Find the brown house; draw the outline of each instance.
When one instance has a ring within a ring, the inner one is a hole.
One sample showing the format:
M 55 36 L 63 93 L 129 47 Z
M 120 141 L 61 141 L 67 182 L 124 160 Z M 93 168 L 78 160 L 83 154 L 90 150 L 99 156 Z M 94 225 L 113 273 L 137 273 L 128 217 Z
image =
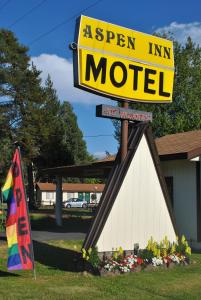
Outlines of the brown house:
M 93 201 L 96 197 L 96 201 L 99 202 L 101 196 L 104 188 L 104 184 L 91 184 L 69 183 L 63 183 L 62 186 L 62 191 L 63 201 L 65 201 L 70 198 L 80 198 L 85 200 L 89 203 Z M 42 183 L 38 182 L 36 185 L 37 200 L 43 205 L 52 205 L 55 203 L 56 199 L 56 184 L 50 183 Z M 94 196 L 91 195 L 95 195 L 95 197 Z

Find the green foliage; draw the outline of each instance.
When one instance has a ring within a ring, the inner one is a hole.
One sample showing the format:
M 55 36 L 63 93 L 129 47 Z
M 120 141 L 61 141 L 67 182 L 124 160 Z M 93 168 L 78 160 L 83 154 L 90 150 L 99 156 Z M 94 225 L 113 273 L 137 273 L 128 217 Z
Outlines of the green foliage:
M 130 107 L 140 110 L 149 111 L 153 113 L 153 120 L 152 125 L 154 134 L 158 137 L 170 134 L 198 129 L 201 129 L 201 88 L 201 47 L 193 43 L 189 36 L 189 38 L 184 46 L 175 41 L 174 42 L 175 74 L 173 93 L 173 102 L 170 104 L 142 104 L 138 103 L 130 104 Z M 115 129 L 115 135 L 118 141 L 119 140 L 120 132 L 119 134 L 120 123 L 116 121 L 114 123 Z
M 69 102 L 60 103 L 49 75 L 43 87 L 41 83 L 40 73 L 32 63 L 31 65 L 29 55 L 27 54 L 28 48 L 22 46 L 12 32 L 7 30 L 0 30 L 0 45 L 1 49 L 0 62 L 0 101 L 10 100 L 10 106 L 4 106 L 0 105 L 0 133 L 1 137 L 0 146 L 0 176 L 7 173 L 14 148 L 13 142 L 17 140 L 21 147 L 23 160 L 26 166 L 31 170 L 31 166 L 34 162 L 35 173 L 40 168 L 60 166 L 85 162 L 93 158 L 88 154 L 86 146 L 82 133 L 77 124 L 77 119 Z M 29 184 L 31 179 L 29 175 Z
M 70 153 L 72 162 L 74 164 L 84 163 L 85 162 L 92 161 L 92 157 L 88 154 L 86 144 L 84 140 L 83 141 L 83 136 L 82 131 L 78 128 L 77 118 L 70 103 L 66 101 L 60 106 L 59 116 L 61 120 L 62 124 L 63 136 L 63 141 L 65 146 L 66 152 Z
M 148 243 L 145 249 L 139 251 L 139 256 L 144 259 L 148 259 L 149 261 L 154 257 L 158 257 L 156 258 L 162 257 L 166 257 L 170 255 L 178 255 L 179 257 L 184 256 L 190 258 L 191 254 L 191 249 L 188 244 L 183 234 L 180 240 L 178 237 L 176 242 L 170 243 L 166 235 L 165 238 L 159 243 L 158 243 L 151 238 L 148 242 Z
M 122 248 L 123 247 L 118 247 L 120 248 L 115 250 L 117 251 L 113 251 L 113 252 L 112 256 L 113 260 L 118 262 L 122 260 L 124 256 L 124 252 Z
M 5 208 L 4 210 L 1 206 L 0 211 L 0 232 L 4 232 L 5 230 L 6 219 L 6 215 Z
M 98 268 L 98 267 L 100 264 L 100 259 L 98 255 L 98 252 L 97 247 L 93 247 L 95 248 L 90 248 L 87 250 L 86 251 L 83 247 L 82 250 L 82 255 L 83 259 L 84 259 L 90 263 L 94 268 Z
M 191 255 L 191 249 L 188 244 L 184 235 L 182 235 L 181 239 L 179 239 L 175 246 L 175 252 L 180 253 L 182 254 L 180 255 L 186 255 L 184 256 L 190 257 Z
M 144 250 L 139 250 L 139 254 L 138 254 L 140 258 L 145 259 L 143 260 L 147 259 L 150 263 L 151 261 L 154 256 L 153 252 L 152 251 L 147 249 L 142 249 Z

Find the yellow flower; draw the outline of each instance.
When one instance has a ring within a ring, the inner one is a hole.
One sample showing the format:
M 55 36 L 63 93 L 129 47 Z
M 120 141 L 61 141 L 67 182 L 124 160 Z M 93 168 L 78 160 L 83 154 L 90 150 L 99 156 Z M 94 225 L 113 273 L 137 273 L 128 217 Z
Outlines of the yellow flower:
M 121 248 L 120 246 L 118 251 L 120 256 L 124 255 L 123 254 L 123 251 L 122 246 Z
M 155 248 L 154 246 L 153 253 L 155 257 L 160 257 L 160 248 L 159 250 L 156 246 Z
M 173 254 L 176 252 L 176 247 L 174 243 L 173 243 L 171 248 L 170 253 Z
M 92 250 L 91 246 L 88 250 L 88 254 L 91 255 L 92 251 Z
M 167 257 L 167 249 L 164 249 L 163 253 L 164 257 Z
M 191 248 L 188 246 L 185 251 L 187 253 L 185 254 L 191 255 Z
M 117 260 L 118 256 L 117 252 L 114 252 L 113 256 L 114 260 Z
M 149 250 L 151 250 L 151 246 L 150 241 L 149 239 L 147 246 L 147 250 L 151 251 Z
M 185 244 L 186 240 L 184 235 L 182 235 L 181 242 L 183 244 Z
M 166 249 L 169 249 L 170 244 L 167 237 L 166 235 L 163 241 L 163 244 Z
M 83 247 L 82 249 L 82 257 L 85 258 L 86 256 L 86 251 Z
M 152 250 L 153 238 L 151 237 L 149 241 L 148 239 L 148 243 L 146 248 L 148 249 L 146 250 Z

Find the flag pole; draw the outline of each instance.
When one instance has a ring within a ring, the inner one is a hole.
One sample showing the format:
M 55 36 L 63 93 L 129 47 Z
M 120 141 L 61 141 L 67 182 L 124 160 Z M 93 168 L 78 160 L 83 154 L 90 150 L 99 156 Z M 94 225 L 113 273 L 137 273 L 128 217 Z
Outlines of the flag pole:
M 26 206 L 28 219 L 29 228 L 31 241 L 32 256 L 33 270 L 34 278 L 36 281 L 36 272 L 35 263 L 34 254 L 33 243 L 31 227 L 29 212 L 28 204 L 27 200 L 27 196 L 25 188 L 24 177 L 23 167 L 22 162 L 20 146 L 19 145 L 15 148 L 17 148 L 19 152 L 20 164 L 22 176 L 22 181 L 24 190 Z
M 3 202 L 2 193 L 0 188 L 0 195 L 1 209 L 0 207 L 1 213 L 1 221 L 2 225 L 1 223 L 2 227 L 4 223 L 4 215 Z

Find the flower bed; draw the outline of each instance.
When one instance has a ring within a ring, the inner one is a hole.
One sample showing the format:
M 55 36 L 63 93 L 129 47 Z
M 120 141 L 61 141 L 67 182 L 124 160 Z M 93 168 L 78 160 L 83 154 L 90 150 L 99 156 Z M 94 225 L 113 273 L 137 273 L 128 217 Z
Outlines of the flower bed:
M 135 254 L 126 255 L 121 246 L 118 250 L 114 251 L 110 257 L 104 255 L 102 261 L 98 255 L 97 249 L 82 250 L 83 258 L 91 264 L 95 268 L 100 270 L 101 274 L 112 273 L 122 273 L 137 272 L 143 269 L 150 269 L 162 266 L 167 268 L 171 266 L 178 265 L 187 265 L 190 261 L 191 249 L 188 244 L 188 243 L 183 235 L 182 238 L 171 244 L 166 237 L 159 243 L 158 243 L 151 238 L 148 243 L 145 249 L 137 251 L 137 253 Z
M 189 259 L 187 257 L 183 256 L 175 255 L 171 255 L 164 258 L 162 257 L 153 257 L 150 262 L 150 260 L 141 258 L 136 255 L 129 255 L 118 261 L 114 260 L 113 258 L 109 259 L 106 260 L 102 265 L 102 266 L 106 271 L 111 272 L 119 271 L 121 273 L 125 273 L 138 271 L 146 268 L 151 265 L 151 266 L 155 267 L 162 266 L 168 267 L 172 264 L 177 265 L 185 265 L 189 263 Z

